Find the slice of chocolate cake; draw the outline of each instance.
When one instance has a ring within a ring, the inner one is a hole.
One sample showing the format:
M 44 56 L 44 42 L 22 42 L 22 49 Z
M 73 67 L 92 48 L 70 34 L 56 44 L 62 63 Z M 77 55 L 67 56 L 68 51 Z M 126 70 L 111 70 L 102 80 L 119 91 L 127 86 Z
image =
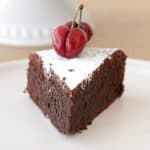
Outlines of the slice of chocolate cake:
M 126 55 L 122 51 L 118 49 L 98 48 L 86 48 L 78 57 L 71 59 L 64 58 L 57 55 L 54 50 L 49 50 L 32 53 L 29 58 L 28 78 L 27 89 L 33 101 L 51 121 L 56 128 L 61 132 L 66 134 L 73 133 L 86 128 L 91 123 L 93 119 L 113 102 L 116 98 L 120 97 L 123 92 L 124 88 L 123 83 L 124 76 Z

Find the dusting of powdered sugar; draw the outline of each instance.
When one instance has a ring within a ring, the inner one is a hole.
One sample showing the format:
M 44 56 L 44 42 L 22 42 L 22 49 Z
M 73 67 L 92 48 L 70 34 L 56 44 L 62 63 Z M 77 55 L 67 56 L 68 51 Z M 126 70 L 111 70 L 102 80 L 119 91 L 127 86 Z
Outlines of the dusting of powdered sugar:
M 38 56 L 42 59 L 44 71 L 47 77 L 50 77 L 50 70 L 51 68 L 54 72 L 54 73 L 58 75 L 61 80 L 65 79 L 65 82 L 70 89 L 72 90 L 85 79 L 90 80 L 91 75 L 93 71 L 97 69 L 103 63 L 106 58 L 111 59 L 111 54 L 118 50 L 118 48 L 85 48 L 79 56 L 75 58 L 69 59 L 59 56 L 53 49 L 36 52 Z

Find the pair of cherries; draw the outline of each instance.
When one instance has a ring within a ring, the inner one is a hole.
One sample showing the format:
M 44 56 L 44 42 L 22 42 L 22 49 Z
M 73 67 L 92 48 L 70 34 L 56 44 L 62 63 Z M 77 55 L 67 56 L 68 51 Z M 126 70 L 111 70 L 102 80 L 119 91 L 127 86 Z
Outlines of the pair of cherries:
M 58 26 L 54 31 L 52 38 L 52 42 L 55 50 L 59 55 L 64 57 L 69 58 L 77 57 L 81 52 L 85 46 L 88 41 L 89 41 L 93 34 L 92 28 L 91 27 L 88 23 L 84 22 L 81 22 L 82 17 L 82 13 L 83 5 L 81 4 L 75 16 L 73 21 L 67 22 L 66 24 Z M 75 21 L 79 12 L 80 12 L 80 17 L 79 24 Z

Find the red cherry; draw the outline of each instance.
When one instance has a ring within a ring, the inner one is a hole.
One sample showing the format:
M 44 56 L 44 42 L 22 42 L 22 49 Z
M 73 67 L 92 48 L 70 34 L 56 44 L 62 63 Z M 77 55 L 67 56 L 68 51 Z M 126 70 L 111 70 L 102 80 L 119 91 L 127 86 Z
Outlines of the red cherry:
M 88 23 L 84 22 L 81 23 L 81 27 L 87 34 L 88 40 L 90 40 L 90 39 L 93 35 L 93 31 L 91 27 Z
M 62 25 L 60 26 L 58 26 L 55 30 L 52 36 L 52 41 L 54 48 L 58 54 L 65 57 L 65 49 L 66 39 L 68 35 L 69 31 L 69 30 L 66 26 Z
M 70 21 L 66 23 L 65 22 L 65 26 L 67 26 L 70 30 L 73 22 L 74 21 Z M 78 23 L 76 22 L 74 22 L 74 24 L 73 28 L 74 28 L 78 27 Z
M 71 22 L 73 21 L 68 22 L 64 25 L 57 27 L 54 32 L 52 36 L 52 41 L 54 48 L 59 55 L 68 58 L 72 58 L 78 56 L 81 51 L 82 51 L 85 46 L 87 42 L 91 37 L 93 34 L 92 28 L 91 28 L 89 24 L 85 22 L 81 22 L 82 18 L 82 14 L 83 4 L 81 4 L 78 9 L 73 20 L 75 21 Z M 80 15 L 79 24 L 75 22 L 78 14 L 80 11 Z M 73 26 L 72 28 L 72 24 L 74 24 Z
M 79 28 L 74 28 L 76 29 L 71 30 L 68 35 L 66 41 L 66 57 L 68 58 L 72 58 L 78 56 L 81 51 L 82 51 L 85 46 L 87 41 L 87 37 L 86 33 L 83 29 Z

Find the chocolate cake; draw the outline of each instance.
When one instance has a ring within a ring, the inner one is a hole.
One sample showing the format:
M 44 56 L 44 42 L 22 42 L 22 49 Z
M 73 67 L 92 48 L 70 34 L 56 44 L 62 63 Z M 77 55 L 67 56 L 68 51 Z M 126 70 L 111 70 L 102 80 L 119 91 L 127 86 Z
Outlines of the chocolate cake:
M 71 59 L 64 58 L 57 55 L 54 50 L 49 50 L 41 51 L 33 53 L 29 56 L 28 81 L 27 85 L 27 89 L 31 98 L 36 105 L 41 109 L 45 116 L 49 118 L 54 126 L 61 132 L 67 134 L 71 134 L 83 129 L 87 129 L 87 125 L 91 124 L 93 119 L 111 104 L 116 98 L 120 97 L 123 92 L 124 88 L 123 84 L 125 65 L 126 56 L 123 51 L 118 49 L 98 48 L 85 48 L 79 56 L 75 58 Z

